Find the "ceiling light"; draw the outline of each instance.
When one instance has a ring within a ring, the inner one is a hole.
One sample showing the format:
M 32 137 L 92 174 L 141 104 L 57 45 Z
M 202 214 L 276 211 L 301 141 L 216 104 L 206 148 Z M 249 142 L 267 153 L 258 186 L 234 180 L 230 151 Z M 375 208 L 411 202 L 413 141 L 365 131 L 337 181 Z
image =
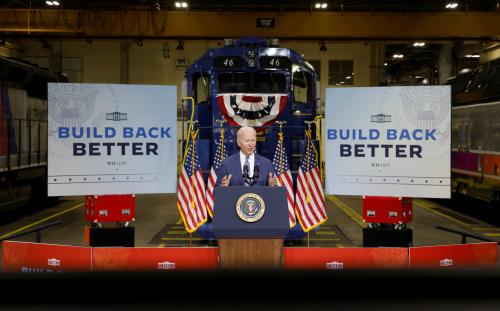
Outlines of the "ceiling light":
M 405 56 L 402 54 L 393 54 L 393 56 L 392 57 L 397 59 L 398 58 L 402 58 Z
M 57 1 L 52 1 L 52 2 L 54 6 L 58 6 L 61 4 Z
M 478 54 L 469 54 L 464 56 L 466 57 L 464 58 L 478 58 L 481 56 Z
M 458 7 L 458 3 L 454 2 L 449 2 L 451 3 L 446 4 L 446 8 L 449 9 L 454 9 Z
M 326 9 L 328 7 L 328 3 L 326 2 L 316 2 L 314 6 L 315 9 Z
M 178 41 L 178 46 L 177 44 L 176 50 L 184 50 L 184 42 L 182 41 Z
M 185 1 L 176 1 L 174 4 L 176 8 L 186 8 L 188 7 L 188 3 Z
M 326 48 L 325 42 L 321 42 L 319 43 L 320 49 L 320 51 L 327 51 L 327 46 Z
M 415 47 L 421 47 L 425 46 L 425 42 L 414 42 L 413 45 Z

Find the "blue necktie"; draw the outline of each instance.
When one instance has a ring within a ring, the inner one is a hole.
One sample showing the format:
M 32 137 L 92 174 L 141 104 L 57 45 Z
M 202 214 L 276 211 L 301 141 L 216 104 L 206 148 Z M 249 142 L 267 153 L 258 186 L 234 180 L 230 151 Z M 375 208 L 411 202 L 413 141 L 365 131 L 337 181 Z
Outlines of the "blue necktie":
M 245 164 L 243 165 L 247 166 L 248 170 L 248 176 L 247 176 L 249 179 L 250 169 L 249 158 L 248 155 L 245 159 Z M 246 179 L 245 181 L 245 186 L 250 186 L 248 182 L 247 181 Z

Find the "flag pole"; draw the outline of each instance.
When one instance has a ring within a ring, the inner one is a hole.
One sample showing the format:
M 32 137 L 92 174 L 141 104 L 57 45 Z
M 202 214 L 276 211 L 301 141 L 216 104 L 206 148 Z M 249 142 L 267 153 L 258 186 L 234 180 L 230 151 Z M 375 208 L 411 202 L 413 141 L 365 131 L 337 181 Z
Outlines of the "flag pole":
M 310 144 L 312 144 L 311 131 L 311 123 L 315 122 L 313 121 L 304 121 L 305 124 L 307 124 L 306 137 L 307 141 L 307 145 L 306 147 L 308 151 Z M 309 204 L 309 178 L 306 178 L 306 204 Z M 310 231 L 308 231 L 307 234 L 307 246 L 309 249 L 310 245 Z M 306 156 L 306 164 L 309 170 L 309 153 L 307 153 Z

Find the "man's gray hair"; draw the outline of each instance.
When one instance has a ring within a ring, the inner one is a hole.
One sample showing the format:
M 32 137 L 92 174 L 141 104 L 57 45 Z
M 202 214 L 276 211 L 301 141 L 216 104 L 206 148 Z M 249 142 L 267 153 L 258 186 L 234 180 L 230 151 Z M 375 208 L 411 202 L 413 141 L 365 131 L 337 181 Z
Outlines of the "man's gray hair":
M 243 133 L 246 132 L 253 132 L 256 136 L 256 130 L 252 127 L 246 126 L 242 126 L 237 132 L 237 138 L 238 142 L 240 140 Z

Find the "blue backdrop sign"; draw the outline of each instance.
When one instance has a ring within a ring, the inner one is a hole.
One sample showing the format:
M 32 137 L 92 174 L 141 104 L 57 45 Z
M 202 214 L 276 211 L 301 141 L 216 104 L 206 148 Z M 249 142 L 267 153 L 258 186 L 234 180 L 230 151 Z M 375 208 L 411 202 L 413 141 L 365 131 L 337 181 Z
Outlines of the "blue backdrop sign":
M 100 84 L 48 83 L 48 191 L 50 196 L 155 193 L 176 193 L 177 159 L 177 122 L 176 87 L 169 86 Z
M 330 194 L 450 198 L 450 146 L 451 98 L 449 86 L 412 86 L 408 87 L 333 88 L 327 89 L 326 106 L 325 147 L 326 191 Z

